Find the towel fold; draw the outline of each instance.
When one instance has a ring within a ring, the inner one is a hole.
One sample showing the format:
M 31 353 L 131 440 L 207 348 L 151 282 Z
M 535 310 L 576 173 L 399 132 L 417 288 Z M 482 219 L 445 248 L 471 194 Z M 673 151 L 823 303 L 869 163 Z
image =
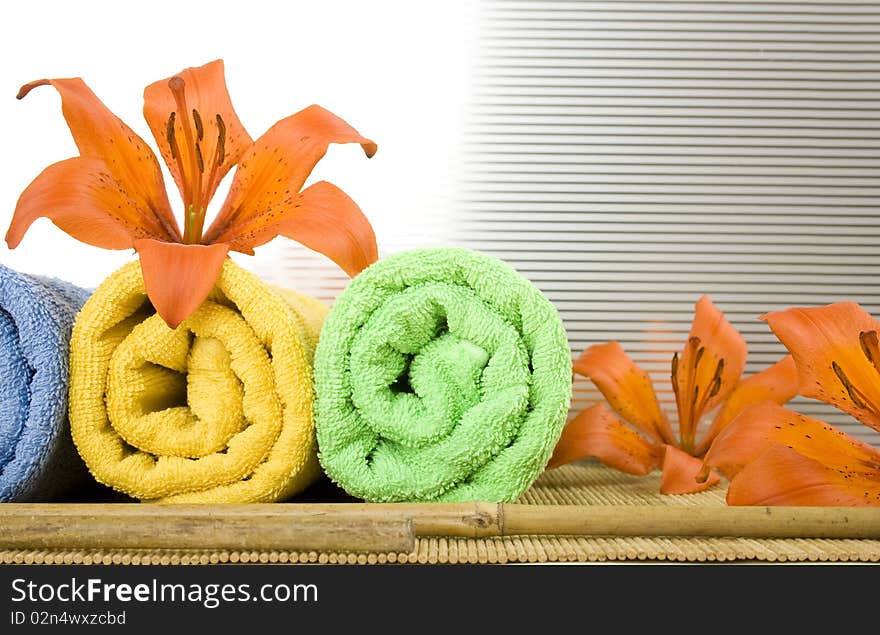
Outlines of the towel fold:
M 73 447 L 67 416 L 68 354 L 71 329 L 77 312 L 88 297 L 88 292 L 63 281 L 23 274 L 0 265 L 0 502 L 49 501 L 63 494 L 82 480 L 86 472 Z
M 562 431 L 571 396 L 571 358 L 565 331 L 554 306 L 527 280 L 502 261 L 471 250 L 443 248 L 414 250 L 383 259 L 363 272 L 342 292 L 324 325 L 315 359 L 316 421 L 321 464 L 329 476 L 352 495 L 371 501 L 514 501 L 543 470 Z
M 74 442 L 92 473 L 100 482 L 140 499 L 161 502 L 254 502 L 283 500 L 309 485 L 319 474 L 312 414 L 313 392 L 311 365 L 318 334 L 327 308 L 317 300 L 286 290 L 273 289 L 227 258 L 214 290 L 205 303 L 176 329 L 170 329 L 154 311 L 146 296 L 139 262 L 130 263 L 105 280 L 84 307 L 75 324 L 71 346 L 70 418 Z

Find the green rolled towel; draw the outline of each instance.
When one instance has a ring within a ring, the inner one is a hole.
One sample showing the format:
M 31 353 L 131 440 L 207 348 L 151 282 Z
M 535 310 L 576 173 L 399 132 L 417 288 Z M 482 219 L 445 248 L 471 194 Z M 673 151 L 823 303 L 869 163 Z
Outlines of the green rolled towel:
M 320 461 L 327 474 L 349 493 L 369 501 L 512 501 L 519 497 L 543 470 L 562 431 L 571 396 L 571 358 L 566 335 L 556 309 L 539 290 L 506 263 L 481 253 L 457 247 L 411 250 L 383 259 L 365 270 L 341 294 L 323 326 L 315 359 L 316 421 Z

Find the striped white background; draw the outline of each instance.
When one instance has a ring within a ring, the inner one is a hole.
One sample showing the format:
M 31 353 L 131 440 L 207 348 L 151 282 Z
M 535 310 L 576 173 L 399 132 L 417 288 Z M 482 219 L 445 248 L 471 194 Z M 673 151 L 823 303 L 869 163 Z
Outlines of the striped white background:
M 588 2 L 492 1 L 483 3 L 479 75 L 474 82 L 470 123 L 465 136 L 465 167 L 456 222 L 457 240 L 505 258 L 546 292 L 563 314 L 575 355 L 588 344 L 615 339 L 650 372 L 670 404 L 669 360 L 687 332 L 696 298 L 707 292 L 744 334 L 750 347 L 748 373 L 777 360 L 783 349 L 757 316 L 769 310 L 853 300 L 880 316 L 880 42 L 880 2 Z M 879 436 L 831 408 L 800 398 L 796 407 L 875 443 Z M 599 397 L 586 381 L 578 381 L 574 412 Z
M 479 248 L 509 261 L 553 299 L 565 321 L 574 355 L 589 344 L 615 339 L 653 375 L 663 401 L 671 404 L 668 362 L 688 331 L 694 302 L 706 292 L 744 334 L 751 348 L 747 372 L 757 371 L 779 358 L 784 350 L 757 316 L 769 310 L 853 300 L 880 316 L 880 179 L 880 2 L 559 2 L 498 0 L 482 2 L 479 51 L 462 145 L 460 188 L 440 228 L 421 218 L 416 230 L 384 248 L 385 254 L 412 245 L 450 242 Z M 330 299 L 346 284 L 343 277 L 303 251 L 285 247 L 287 271 L 307 271 L 315 292 Z M 794 407 L 877 444 L 879 436 L 829 407 L 799 398 Z M 577 381 L 573 414 L 600 397 L 586 381 Z

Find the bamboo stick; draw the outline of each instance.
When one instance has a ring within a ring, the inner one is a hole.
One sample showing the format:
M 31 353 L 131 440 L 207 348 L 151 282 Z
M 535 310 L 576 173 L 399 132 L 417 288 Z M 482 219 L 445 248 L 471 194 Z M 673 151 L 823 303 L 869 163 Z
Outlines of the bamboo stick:
M 539 505 L 504 504 L 501 513 L 502 535 L 596 535 L 619 536 L 699 536 L 773 538 L 851 538 L 880 539 L 880 508 L 830 507 L 706 507 Z
M 342 503 L 320 504 L 287 504 L 288 507 L 309 507 L 316 513 L 337 514 L 342 507 L 347 515 L 365 518 L 411 519 L 415 536 L 451 536 L 473 538 L 499 536 L 501 507 L 496 503 L 472 502 L 470 503 Z
M 264 549 L 338 551 L 408 552 L 414 547 L 414 536 L 480 537 L 526 535 L 697 536 L 772 538 L 880 538 L 880 508 L 617 506 L 492 504 L 477 502 L 442 504 L 377 504 L 355 503 L 218 505 L 58 504 L 0 504 L 0 548 L 127 548 Z
M 673 536 L 701 536 L 779 538 L 867 538 L 880 539 L 880 508 L 828 507 L 725 507 L 558 505 L 463 503 L 459 504 L 361 504 L 357 512 L 365 514 L 402 515 L 412 518 L 416 536 L 442 536 L 477 537 L 531 535 Z
M 320 551 L 388 551 L 409 552 L 415 548 L 412 520 L 404 516 L 381 517 L 347 513 L 344 506 L 338 506 L 331 515 L 308 506 L 264 505 L 204 505 L 170 506 L 127 504 L 0 504 L 0 548 L 131 549 L 200 549 Z

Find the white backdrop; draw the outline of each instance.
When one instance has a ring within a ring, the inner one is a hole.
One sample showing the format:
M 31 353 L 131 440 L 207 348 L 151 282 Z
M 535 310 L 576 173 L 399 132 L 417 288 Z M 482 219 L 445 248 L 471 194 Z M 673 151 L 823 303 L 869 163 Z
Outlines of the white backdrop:
M 334 146 L 310 179 L 326 179 L 338 185 L 356 200 L 374 224 L 382 250 L 401 243 L 404 236 L 437 235 L 454 188 L 456 156 L 464 114 L 475 31 L 474 8 L 470 2 L 424 4 L 397 0 L 285 2 L 259 0 L 195 2 L 155 0 L 148 3 L 35 1 L 4 4 L 0 21 L 0 134 L 0 223 L 4 234 L 21 191 L 49 164 L 77 154 L 60 112 L 60 100 L 51 88 L 41 88 L 19 103 L 13 97 L 22 83 L 45 77 L 81 76 L 110 108 L 153 146 L 152 138 L 141 114 L 143 87 L 153 81 L 222 56 L 233 104 L 254 139 L 276 121 L 314 102 L 330 109 L 380 145 L 378 154 L 368 162 L 357 146 Z M 131 252 L 107 252 L 77 242 L 41 218 L 14 252 L 0 245 L 0 262 L 20 270 L 60 277 L 91 287 L 133 256 Z M 277 283 L 282 279 L 279 268 L 291 249 L 282 238 L 258 250 L 256 257 L 236 256 L 239 261 Z M 222 203 L 231 173 L 215 198 L 210 214 Z M 180 214 L 179 196 L 166 172 L 172 202 Z

